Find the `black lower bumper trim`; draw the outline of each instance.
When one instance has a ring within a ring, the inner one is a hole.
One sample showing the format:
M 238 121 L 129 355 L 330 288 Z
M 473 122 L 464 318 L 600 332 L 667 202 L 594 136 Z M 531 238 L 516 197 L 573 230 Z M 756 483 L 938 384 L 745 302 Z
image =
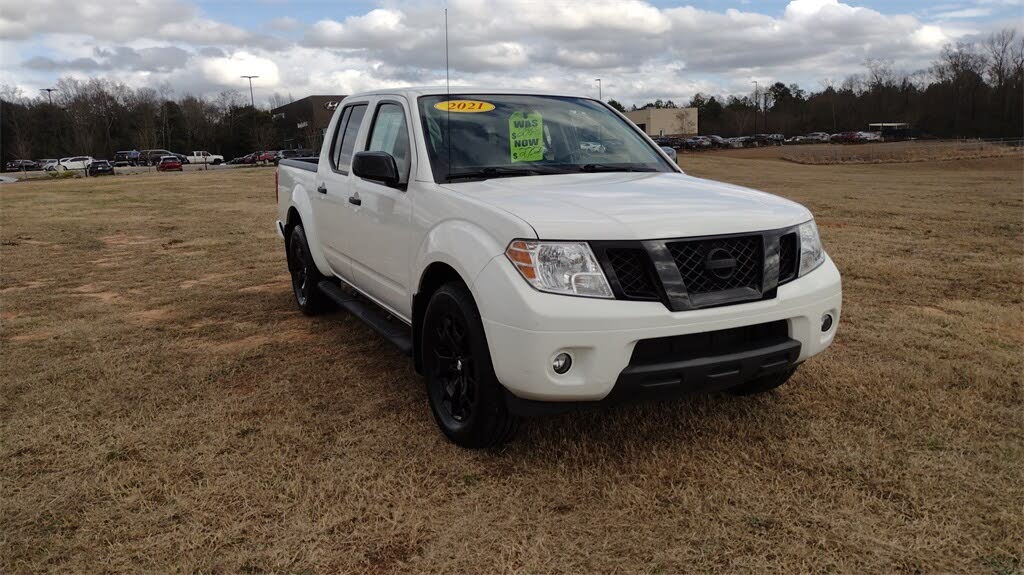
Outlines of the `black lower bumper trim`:
M 794 368 L 800 355 L 801 345 L 799 341 L 788 339 L 766 347 L 729 354 L 671 362 L 629 366 L 621 372 L 611 393 L 600 401 L 586 402 L 550 402 L 522 399 L 506 391 L 506 404 L 511 413 L 524 416 L 549 415 L 584 408 L 642 399 L 654 399 L 686 394 L 711 393 L 728 389 L 758 378 Z
M 757 378 L 787 369 L 794 364 L 799 356 L 801 345 L 799 341 L 788 339 L 787 341 L 763 348 L 726 355 L 667 363 L 627 367 L 620 375 L 611 395 L 644 393 L 678 389 L 691 393 L 705 393 L 723 390 Z

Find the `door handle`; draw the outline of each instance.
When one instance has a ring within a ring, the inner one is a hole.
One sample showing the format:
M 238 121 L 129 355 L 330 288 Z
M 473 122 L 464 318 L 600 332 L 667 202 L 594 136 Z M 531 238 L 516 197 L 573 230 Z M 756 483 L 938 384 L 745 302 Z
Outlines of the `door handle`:
M 325 185 L 326 184 L 321 183 L 317 188 L 317 191 L 322 194 L 326 194 L 327 193 L 327 189 Z
M 360 198 L 356 195 L 348 197 L 348 202 L 354 205 L 360 206 L 362 202 Z

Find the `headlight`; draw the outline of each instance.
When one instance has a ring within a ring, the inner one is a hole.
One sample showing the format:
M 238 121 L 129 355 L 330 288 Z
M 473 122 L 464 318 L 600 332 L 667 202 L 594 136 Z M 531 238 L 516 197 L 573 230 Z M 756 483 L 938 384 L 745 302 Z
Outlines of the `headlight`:
M 549 242 L 514 240 L 507 248 L 506 255 L 525 279 L 535 288 L 541 291 L 560 294 L 602 298 L 614 298 L 613 294 L 605 276 L 588 244 L 584 242 Z
M 813 219 L 799 226 L 800 260 L 799 273 L 800 277 L 812 271 L 824 262 L 825 257 L 825 253 L 822 247 L 817 227 Z

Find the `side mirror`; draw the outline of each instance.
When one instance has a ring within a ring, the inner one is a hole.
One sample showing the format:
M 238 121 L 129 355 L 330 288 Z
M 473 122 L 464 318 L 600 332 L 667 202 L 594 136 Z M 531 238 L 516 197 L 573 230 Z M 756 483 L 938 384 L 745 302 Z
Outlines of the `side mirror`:
M 362 151 L 355 154 L 352 161 L 352 171 L 355 176 L 382 183 L 389 186 L 397 186 L 400 179 L 395 158 L 390 153 L 379 151 Z
M 677 153 L 675 149 L 671 147 L 667 146 L 661 146 L 661 149 L 671 158 L 673 162 L 677 163 Z

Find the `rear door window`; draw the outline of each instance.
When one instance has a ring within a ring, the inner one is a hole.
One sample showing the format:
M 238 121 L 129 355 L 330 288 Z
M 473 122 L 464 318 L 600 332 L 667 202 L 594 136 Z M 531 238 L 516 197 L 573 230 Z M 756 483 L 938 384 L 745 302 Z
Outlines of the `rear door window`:
M 335 170 L 347 174 L 350 166 L 356 139 L 367 107 L 365 104 L 346 107 L 339 121 L 332 152 L 332 163 Z

